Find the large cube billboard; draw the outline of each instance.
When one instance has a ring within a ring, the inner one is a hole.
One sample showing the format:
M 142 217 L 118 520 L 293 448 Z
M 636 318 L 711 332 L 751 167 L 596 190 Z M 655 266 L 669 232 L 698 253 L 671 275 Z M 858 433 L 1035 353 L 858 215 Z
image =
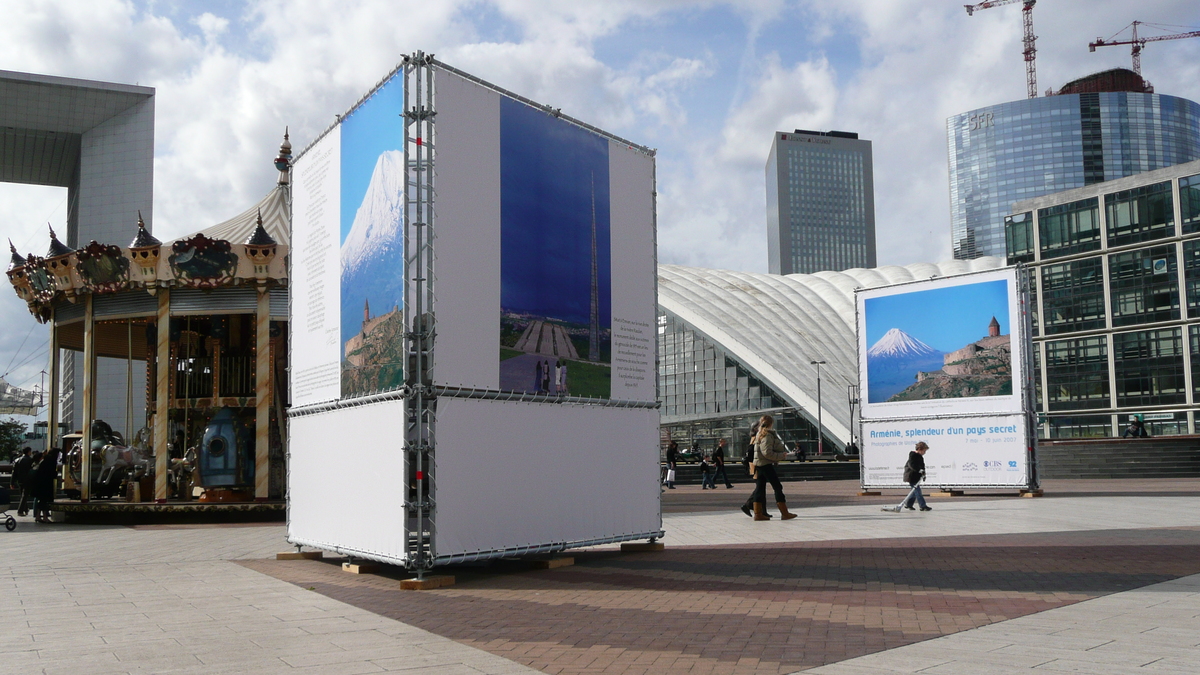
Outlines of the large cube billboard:
M 420 565 L 661 536 L 657 467 L 655 169 L 653 152 L 422 56 L 397 70 L 296 158 L 293 173 L 292 398 L 289 479 L 289 541 L 393 563 Z M 345 450 L 378 468 L 366 493 L 353 473 L 327 471 L 333 449 Z M 328 494 L 355 493 L 355 513 L 374 513 L 373 525 L 342 522 L 355 516 L 327 506 Z M 597 456 L 615 473 L 645 480 L 591 481 Z M 415 382 L 419 353 L 423 388 L 404 387 Z
M 1029 414 L 1032 409 L 1028 341 L 1028 297 L 1020 268 L 1007 268 L 863 290 L 856 292 L 861 420 L 862 480 L 864 487 L 904 487 L 901 474 L 909 452 L 921 440 L 929 445 L 926 483 L 943 487 L 1030 486 L 1036 482 Z

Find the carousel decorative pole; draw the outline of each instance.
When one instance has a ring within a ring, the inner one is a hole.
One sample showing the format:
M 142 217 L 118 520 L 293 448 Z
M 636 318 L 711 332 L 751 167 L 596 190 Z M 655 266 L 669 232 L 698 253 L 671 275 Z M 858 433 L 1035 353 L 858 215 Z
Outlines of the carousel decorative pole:
M 169 441 L 170 379 L 171 362 L 170 347 L 170 289 L 167 288 L 157 295 L 158 303 L 156 329 L 156 366 L 154 370 L 156 378 L 155 410 L 153 427 L 154 439 L 153 443 L 155 458 L 155 502 L 165 503 L 167 499 L 168 481 L 168 445 Z

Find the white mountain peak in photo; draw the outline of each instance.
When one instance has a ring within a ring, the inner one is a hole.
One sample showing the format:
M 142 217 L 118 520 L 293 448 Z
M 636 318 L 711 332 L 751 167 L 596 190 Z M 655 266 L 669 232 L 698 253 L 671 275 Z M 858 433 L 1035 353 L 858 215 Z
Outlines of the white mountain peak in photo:
M 935 349 L 897 328 L 892 328 L 885 333 L 867 352 L 868 357 L 903 357 L 928 355 L 938 353 Z
M 352 273 L 366 258 L 378 255 L 391 247 L 403 245 L 401 236 L 404 180 L 403 153 L 398 150 L 390 150 L 379 154 L 370 182 L 355 216 L 351 229 L 341 249 L 343 274 Z

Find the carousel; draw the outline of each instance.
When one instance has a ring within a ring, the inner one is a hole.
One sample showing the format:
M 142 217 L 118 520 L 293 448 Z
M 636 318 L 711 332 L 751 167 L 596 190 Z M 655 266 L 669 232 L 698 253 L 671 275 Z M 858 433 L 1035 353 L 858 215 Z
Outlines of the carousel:
M 54 505 L 67 515 L 111 511 L 189 509 L 282 510 L 285 484 L 288 245 L 290 143 L 286 134 L 275 165 L 280 172 L 277 186 L 256 205 L 230 220 L 173 241 L 161 242 L 149 232 L 140 214 L 132 214 L 128 245 L 92 241 L 77 250 L 64 245 L 51 228 L 46 256 L 20 255 L 10 242 L 12 258 L 6 275 L 34 318 L 50 326 L 49 400 L 75 400 L 77 432 L 49 438 L 49 447 L 65 451 L 62 489 L 69 498 Z M 99 378 L 113 371 L 114 360 L 125 367 L 125 420 L 105 420 L 97 417 L 97 391 L 112 392 Z M 48 430 L 59 430 L 60 405 L 49 406 Z M 134 391 L 135 371 L 145 370 L 145 391 Z M 133 430 L 136 409 L 144 405 L 145 425 Z M 98 369 L 98 357 L 110 365 Z

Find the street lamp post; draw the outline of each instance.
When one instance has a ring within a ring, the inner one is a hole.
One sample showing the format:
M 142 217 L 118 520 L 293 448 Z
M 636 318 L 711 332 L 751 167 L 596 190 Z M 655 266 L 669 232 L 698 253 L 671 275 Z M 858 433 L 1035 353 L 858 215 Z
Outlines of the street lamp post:
M 854 415 L 855 407 L 860 403 L 859 396 L 859 389 L 858 385 L 850 384 L 847 387 L 848 401 L 850 412 L 850 432 L 851 442 L 857 449 L 854 422 Z
M 821 372 L 820 367 L 827 362 L 821 360 L 812 360 L 809 364 L 816 365 L 817 369 L 818 423 L 818 455 L 823 455 L 823 412 L 821 402 Z

